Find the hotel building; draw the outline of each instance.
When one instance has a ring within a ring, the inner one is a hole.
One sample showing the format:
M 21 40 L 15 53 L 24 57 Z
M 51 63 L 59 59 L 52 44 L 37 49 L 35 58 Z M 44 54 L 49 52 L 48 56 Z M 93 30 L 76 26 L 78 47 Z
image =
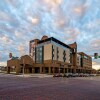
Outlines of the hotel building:
M 75 42 L 72 44 L 67 45 L 64 43 L 52 37 L 48 38 L 47 36 L 44 36 L 40 39 L 42 40 L 37 39 L 31 40 L 29 43 L 29 56 L 27 55 L 24 56 L 19 59 L 9 60 L 7 61 L 8 71 L 9 74 L 11 66 L 16 66 L 15 68 L 20 70 L 15 71 L 18 73 L 22 72 L 22 69 L 24 65 L 25 73 L 46 73 L 50 74 L 59 73 L 67 73 L 69 72 L 74 73 L 78 72 L 77 73 L 83 72 L 84 73 L 91 73 L 92 67 L 92 61 L 91 57 L 81 52 L 79 53 L 77 53 L 77 43 Z M 17 61 L 19 61 L 18 65 L 17 66 L 13 63 Z
M 33 66 L 34 66 L 34 69 L 35 73 L 58 73 L 60 71 L 62 73 L 70 72 L 74 72 L 75 70 L 75 61 L 76 59 L 74 55 L 78 55 L 75 53 L 77 52 L 75 48 L 74 49 L 60 41 L 52 37 L 48 38 L 47 36 L 43 36 L 41 40 L 35 39 L 30 41 L 30 48 L 29 46 L 30 50 L 29 49 L 30 53 L 30 54 L 34 61 L 35 62 Z M 75 42 L 74 44 L 76 44 Z

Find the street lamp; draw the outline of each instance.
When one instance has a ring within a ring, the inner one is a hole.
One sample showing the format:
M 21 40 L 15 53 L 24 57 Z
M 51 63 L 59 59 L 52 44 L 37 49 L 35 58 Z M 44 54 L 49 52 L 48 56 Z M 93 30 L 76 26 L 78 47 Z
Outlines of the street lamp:
M 24 59 L 22 60 L 23 62 L 23 78 L 24 76 L 24 67 L 25 69 Z
M 59 67 L 59 74 L 60 76 L 60 71 L 61 69 Z

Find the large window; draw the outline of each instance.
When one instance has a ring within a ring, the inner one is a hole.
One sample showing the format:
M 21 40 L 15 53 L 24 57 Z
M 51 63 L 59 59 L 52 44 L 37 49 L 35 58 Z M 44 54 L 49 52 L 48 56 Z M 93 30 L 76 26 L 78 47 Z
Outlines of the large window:
M 72 63 L 73 57 L 72 50 L 70 50 L 70 58 L 69 62 Z
M 36 47 L 36 54 L 35 59 L 36 63 L 43 63 L 43 46 L 39 47 Z
M 65 63 L 66 60 L 66 54 L 65 49 L 63 53 L 63 59 Z

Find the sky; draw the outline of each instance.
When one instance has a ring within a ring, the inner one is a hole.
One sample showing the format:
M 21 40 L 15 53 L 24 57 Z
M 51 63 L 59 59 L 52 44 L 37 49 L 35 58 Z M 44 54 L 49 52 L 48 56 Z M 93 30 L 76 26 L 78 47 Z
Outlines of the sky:
M 9 53 L 12 52 L 14 57 L 15 56 L 19 56 L 19 57 L 24 54 L 29 54 L 29 41 L 35 38 L 41 39 L 42 35 L 46 35 L 49 37 L 53 37 L 67 44 L 70 44 L 74 42 L 77 42 L 78 48 L 78 52 L 84 52 L 88 54 L 89 55 L 93 55 L 96 51 L 100 56 L 100 0 L 0 0 L 0 65 L 6 65 L 6 61 L 9 59 Z M 97 68 L 96 69 L 100 68 L 100 58 L 98 59 L 93 59 L 93 68 Z

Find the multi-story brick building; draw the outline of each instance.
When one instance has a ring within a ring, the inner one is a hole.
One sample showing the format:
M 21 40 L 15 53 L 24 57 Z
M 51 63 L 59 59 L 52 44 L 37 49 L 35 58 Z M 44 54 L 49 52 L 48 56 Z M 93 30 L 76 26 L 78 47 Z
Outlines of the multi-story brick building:
M 77 55 L 77 67 L 76 68 L 77 72 L 87 73 L 91 73 L 92 67 L 92 58 L 88 55 L 82 52 L 79 52 Z
M 25 72 L 28 73 L 46 73 L 50 74 L 59 73 L 65 73 L 70 72 L 74 73 L 79 72 L 89 72 L 90 69 L 91 72 L 92 66 L 92 62 L 91 57 L 90 57 L 87 55 L 83 53 L 78 53 L 77 55 L 77 44 L 76 42 L 72 44 L 67 45 L 64 43 L 52 37 L 48 38 L 47 36 L 44 36 L 40 39 L 42 40 L 37 39 L 31 40 L 29 43 L 29 55 L 24 63 L 23 64 L 23 60 L 21 60 L 19 61 L 20 67 L 21 70 L 22 68 L 22 66 L 25 65 L 24 68 L 25 68 Z M 9 69 L 11 65 L 10 61 L 11 62 L 13 60 L 8 60 L 8 64 L 7 62 Z M 21 71 L 23 70 L 19 71 L 19 72 L 23 72 Z M 27 64 L 26 61 L 28 61 L 28 62 Z M 84 58 L 81 57 L 85 56 L 84 57 Z M 29 62 L 30 61 L 31 59 L 31 62 Z M 87 60 L 86 58 L 87 56 Z M 87 69 L 88 71 L 86 71 Z M 24 60 L 24 57 L 23 58 Z M 13 65 L 14 67 L 14 64 Z
M 74 72 L 74 67 L 76 66 L 73 66 L 73 64 L 74 60 L 73 55 L 76 51 L 75 52 L 73 47 L 72 49 L 71 47 L 56 39 L 52 37 L 48 38 L 47 36 L 43 36 L 41 40 L 35 39 L 30 41 L 30 48 L 29 46 L 30 50 L 29 49 L 30 53 L 30 54 L 33 59 L 35 62 L 35 64 L 33 64 L 35 73 L 58 73 L 59 71 L 64 73 L 67 72 Z

